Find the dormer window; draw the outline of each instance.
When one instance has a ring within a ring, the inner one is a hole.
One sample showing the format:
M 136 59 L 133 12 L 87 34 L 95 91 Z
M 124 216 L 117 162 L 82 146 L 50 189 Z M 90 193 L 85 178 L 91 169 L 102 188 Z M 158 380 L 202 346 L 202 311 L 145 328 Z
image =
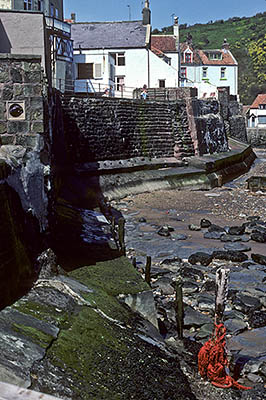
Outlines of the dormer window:
M 185 63 L 191 63 L 192 61 L 192 57 L 191 53 L 185 53 Z
M 209 60 L 222 60 L 222 53 L 220 52 L 207 52 L 206 54 Z

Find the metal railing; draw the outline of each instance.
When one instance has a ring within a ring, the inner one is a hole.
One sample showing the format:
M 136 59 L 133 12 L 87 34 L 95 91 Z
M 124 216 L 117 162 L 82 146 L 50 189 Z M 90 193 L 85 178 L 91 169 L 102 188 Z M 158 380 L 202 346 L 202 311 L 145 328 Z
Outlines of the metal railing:
M 143 88 L 129 87 L 119 84 L 106 84 L 90 81 L 92 80 L 66 80 L 58 78 L 53 80 L 53 87 L 64 93 L 90 97 L 103 97 L 127 99 L 132 99 L 143 100 L 142 95 Z M 185 87 L 186 88 L 147 88 L 147 96 L 146 100 L 161 101 L 174 101 L 190 97 L 197 97 L 197 89 Z

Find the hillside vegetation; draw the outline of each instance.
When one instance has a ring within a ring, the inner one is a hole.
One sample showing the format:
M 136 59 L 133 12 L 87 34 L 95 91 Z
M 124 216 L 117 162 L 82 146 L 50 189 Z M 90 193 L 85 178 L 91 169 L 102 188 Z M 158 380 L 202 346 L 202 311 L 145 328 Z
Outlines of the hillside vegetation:
M 211 21 L 206 24 L 196 24 L 188 27 L 186 24 L 180 25 L 180 41 L 184 42 L 190 33 L 193 39 L 193 43 L 196 48 L 205 49 L 220 49 L 225 37 L 230 45 L 230 50 L 238 61 L 239 69 L 239 91 L 241 102 L 248 105 L 252 103 L 257 94 L 262 93 L 266 93 L 266 12 L 250 17 L 234 17 L 225 21 L 223 20 Z M 161 30 L 161 34 L 172 33 L 172 27 L 166 27 Z M 154 33 L 160 33 L 156 29 Z

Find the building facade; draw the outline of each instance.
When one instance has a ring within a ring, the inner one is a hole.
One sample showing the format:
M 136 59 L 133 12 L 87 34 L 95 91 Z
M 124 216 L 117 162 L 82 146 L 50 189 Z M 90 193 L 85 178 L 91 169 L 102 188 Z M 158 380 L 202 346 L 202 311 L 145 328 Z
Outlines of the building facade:
M 225 42 L 221 49 L 201 50 L 195 49 L 192 43 L 192 38 L 188 38 L 187 42 L 179 44 L 179 59 L 176 56 L 177 47 L 174 35 L 151 35 L 152 51 L 161 53 L 161 57 L 165 57 L 169 58 L 172 65 L 176 67 L 177 60 L 179 60 L 179 80 L 181 87 L 194 87 L 198 89 L 198 96 L 201 98 L 217 96 L 218 88 L 222 88 L 227 87 L 231 95 L 238 95 L 238 65 L 236 60 L 229 49 L 229 45 Z
M 247 126 L 250 128 L 261 128 L 266 129 L 266 94 L 259 94 L 254 101 L 250 107 L 246 115 L 247 115 Z
M 62 91 L 68 90 L 65 82 L 73 79 L 73 49 L 71 37 L 71 26 L 63 21 L 63 0 L 0 0 L 0 11 L 2 28 L 1 30 L 0 53 L 41 55 L 44 74 L 50 85 Z
M 72 24 L 72 38 L 74 42 L 74 58 L 75 92 L 97 92 L 104 93 L 106 88 L 109 88 L 109 93 L 117 96 L 128 97 L 132 97 L 134 90 L 145 85 L 148 87 L 178 87 L 178 72 L 175 66 L 171 65 L 151 50 L 151 13 L 149 7 L 149 2 L 145 0 L 145 6 L 142 12 L 143 16 L 142 20 L 136 21 L 103 22 L 95 23 L 76 23 Z

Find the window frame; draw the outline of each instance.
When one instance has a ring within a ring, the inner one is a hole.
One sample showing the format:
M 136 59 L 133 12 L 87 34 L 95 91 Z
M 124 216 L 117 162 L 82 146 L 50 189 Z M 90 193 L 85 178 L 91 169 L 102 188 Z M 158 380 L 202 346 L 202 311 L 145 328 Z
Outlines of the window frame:
M 202 79 L 208 79 L 208 67 L 203 67 L 202 70 Z
M 187 69 L 186 67 L 182 67 L 181 65 L 180 70 L 180 78 L 182 79 L 186 79 L 187 77 Z
M 158 79 L 159 88 L 165 88 L 166 86 L 166 79 Z
M 91 63 L 77 63 L 77 80 L 83 80 L 98 79 L 102 79 L 102 64 L 100 63 L 93 63 L 89 62 Z M 99 70 L 100 68 L 100 73 L 96 73 L 98 68 Z M 84 70 L 83 71 L 80 69 L 84 68 Z
M 29 11 L 33 10 L 32 9 L 33 1 L 31 0 L 24 0 L 24 10 Z
M 220 80 L 226 80 L 226 67 L 221 67 L 220 72 Z
M 115 90 L 121 92 L 123 92 L 125 88 L 125 76 L 123 75 L 119 75 L 115 76 Z M 121 82 L 118 81 L 121 79 Z

